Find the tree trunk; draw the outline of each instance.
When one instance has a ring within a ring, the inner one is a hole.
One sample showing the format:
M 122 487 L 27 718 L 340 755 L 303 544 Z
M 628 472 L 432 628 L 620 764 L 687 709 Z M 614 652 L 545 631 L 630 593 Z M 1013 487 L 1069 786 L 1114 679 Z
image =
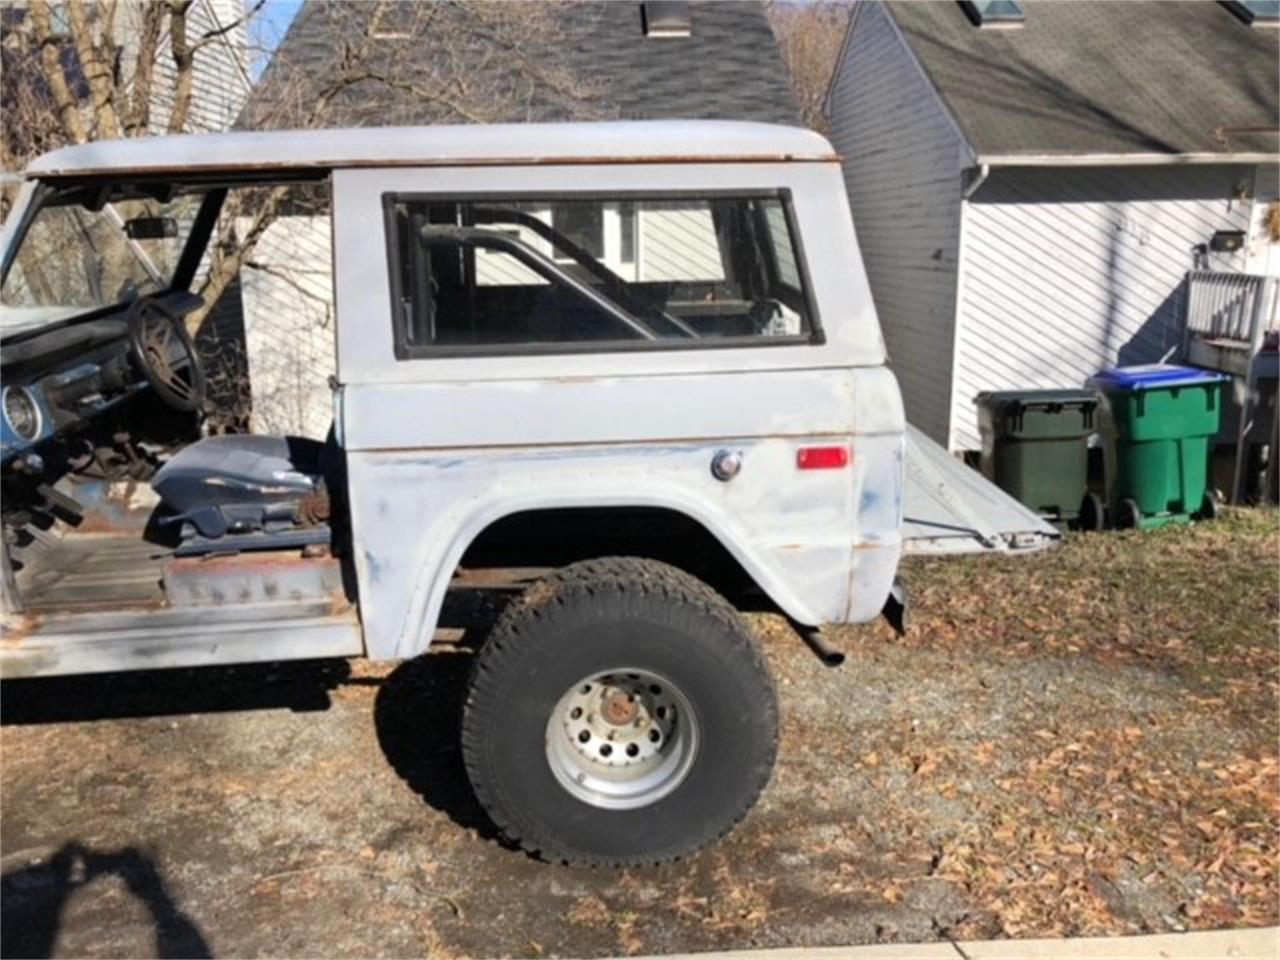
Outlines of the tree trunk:
M 83 0 L 69 0 L 67 7 L 72 35 L 83 73 L 89 86 L 92 115 L 94 119 L 94 139 L 114 139 L 120 137 L 120 126 L 113 103 L 115 88 L 113 77 L 113 64 L 107 65 L 107 55 L 114 45 L 107 33 L 111 28 L 110 20 L 114 15 L 114 4 L 101 4 L 97 7 L 95 19 L 100 17 L 106 20 L 102 28 L 104 36 L 101 42 L 95 41 L 94 26 Z
M 53 34 L 50 8 L 46 0 L 31 0 L 29 11 L 36 38 L 39 44 L 41 69 L 55 103 L 66 138 L 74 143 L 85 143 L 89 138 L 89 132 L 80 113 L 78 104 L 69 87 L 62 62 L 60 39 Z
M 170 40 L 171 52 L 176 71 L 174 99 L 166 130 L 171 134 L 181 133 L 185 129 L 192 101 L 194 52 L 188 41 L 187 30 L 187 13 L 191 5 L 191 0 L 176 0 L 169 4 L 170 22 Z

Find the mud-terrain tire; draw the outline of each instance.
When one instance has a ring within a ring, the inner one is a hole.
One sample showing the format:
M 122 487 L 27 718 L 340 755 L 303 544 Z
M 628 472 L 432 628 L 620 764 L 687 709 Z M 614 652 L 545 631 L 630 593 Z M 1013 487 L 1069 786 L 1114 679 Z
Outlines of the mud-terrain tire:
M 531 587 L 503 612 L 476 660 L 462 719 L 462 748 L 467 772 L 478 799 L 506 838 L 530 853 L 552 862 L 619 867 L 661 863 L 689 854 L 721 838 L 747 814 L 769 779 L 777 747 L 777 707 L 773 683 L 757 644 L 736 611 L 708 586 L 676 568 L 650 560 L 623 557 L 590 560 L 570 565 Z M 632 749 L 670 752 L 623 759 Z M 601 766 L 606 743 L 618 768 Z M 618 732 L 637 741 L 612 740 Z M 587 789 L 601 783 L 604 795 Z

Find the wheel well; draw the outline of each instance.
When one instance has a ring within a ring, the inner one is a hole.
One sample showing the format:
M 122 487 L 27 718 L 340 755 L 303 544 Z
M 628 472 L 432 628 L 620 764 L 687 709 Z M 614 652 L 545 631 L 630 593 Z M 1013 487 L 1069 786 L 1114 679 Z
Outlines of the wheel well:
M 512 514 L 491 523 L 472 541 L 463 556 L 459 567 L 472 571 L 482 569 L 560 567 L 583 560 L 607 556 L 632 556 L 662 561 L 696 576 L 739 605 L 768 609 L 769 603 L 745 569 L 710 531 L 697 521 L 675 510 L 649 507 L 592 507 L 525 511 Z

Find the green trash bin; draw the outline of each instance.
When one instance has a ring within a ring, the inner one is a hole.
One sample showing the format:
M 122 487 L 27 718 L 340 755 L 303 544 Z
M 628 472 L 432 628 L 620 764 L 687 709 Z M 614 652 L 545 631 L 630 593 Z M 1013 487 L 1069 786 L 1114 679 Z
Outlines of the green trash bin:
M 1101 499 L 1088 491 L 1088 439 L 1095 431 L 1094 421 L 1098 398 L 1091 390 L 1073 389 L 1069 390 L 1015 390 L 980 393 L 975 399 L 982 442 L 981 470 L 991 480 L 1022 503 L 1059 525 L 1073 524 L 1085 529 L 1101 529 L 1105 518 Z
M 1161 364 L 1114 368 L 1098 373 L 1087 382 L 1104 396 L 1108 414 L 1101 419 L 1106 438 L 1108 499 L 1114 524 L 1123 528 L 1152 528 L 1169 523 L 1216 516 L 1216 503 L 1208 487 L 1210 446 L 1220 426 L 1222 385 L 1227 375 L 1191 367 Z

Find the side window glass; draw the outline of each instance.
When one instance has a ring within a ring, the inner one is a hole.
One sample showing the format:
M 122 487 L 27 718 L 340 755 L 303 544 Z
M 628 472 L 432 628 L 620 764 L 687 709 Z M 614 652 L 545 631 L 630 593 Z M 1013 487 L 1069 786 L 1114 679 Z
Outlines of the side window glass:
M 388 207 L 397 347 L 400 356 L 421 356 L 443 351 L 514 352 L 520 348 L 569 349 L 736 345 L 746 341 L 794 342 L 810 336 L 812 320 L 786 207 L 780 196 L 736 197 L 694 198 L 528 198 L 469 200 L 393 198 Z

